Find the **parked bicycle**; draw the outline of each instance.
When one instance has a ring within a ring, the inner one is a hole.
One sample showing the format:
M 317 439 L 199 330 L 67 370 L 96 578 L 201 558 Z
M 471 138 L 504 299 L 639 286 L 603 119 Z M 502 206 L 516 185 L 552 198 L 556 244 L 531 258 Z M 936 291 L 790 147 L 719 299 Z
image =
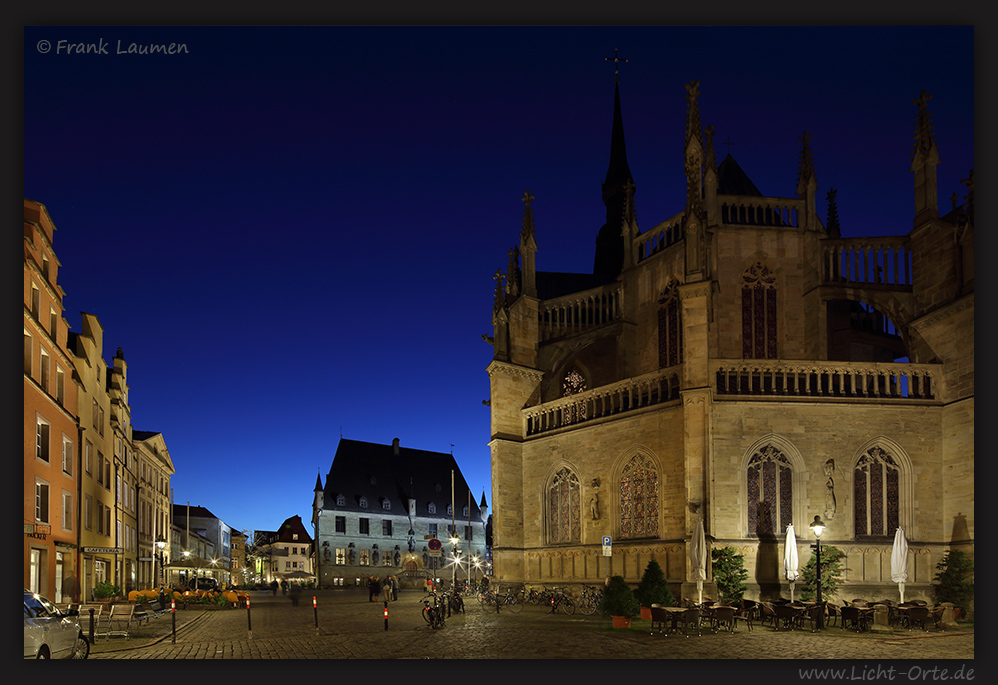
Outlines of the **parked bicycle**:
M 465 606 L 463 598 L 460 593 L 453 593 L 449 591 L 444 591 L 441 595 L 441 603 L 447 608 L 447 616 L 450 617 L 454 613 L 465 613 Z
M 593 615 L 598 611 L 602 602 L 603 593 L 602 589 L 595 586 L 585 586 L 579 598 L 576 603 L 580 612 L 584 615 Z
M 445 606 L 439 602 L 436 593 L 431 593 L 422 599 L 424 606 L 422 609 L 422 616 L 430 627 L 434 629 L 444 627 L 445 623 Z
M 560 610 L 569 615 L 573 615 L 576 610 L 576 603 L 572 598 L 559 589 L 552 589 L 553 595 L 549 601 L 551 608 L 551 613 L 556 613 Z

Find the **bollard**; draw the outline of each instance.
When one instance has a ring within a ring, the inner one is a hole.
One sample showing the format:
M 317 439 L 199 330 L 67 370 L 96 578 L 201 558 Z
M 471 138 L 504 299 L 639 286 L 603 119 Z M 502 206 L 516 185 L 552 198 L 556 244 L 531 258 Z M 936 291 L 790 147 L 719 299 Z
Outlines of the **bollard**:
M 95 612 L 95 609 L 91 607 L 89 610 L 90 625 L 89 626 L 89 640 L 91 645 L 94 644 L 95 634 L 95 620 L 94 616 Z
M 384 628 L 386 632 L 388 629 L 388 602 L 387 599 L 384 603 Z
M 253 639 L 252 633 L 251 618 L 250 603 L 250 599 L 247 594 L 246 601 L 247 616 L 248 628 L 248 639 Z
M 175 598 L 171 600 L 171 608 L 172 630 L 172 644 L 176 644 L 176 602 Z
M 314 617 L 316 632 L 317 636 L 319 633 L 319 628 L 317 611 L 317 607 L 316 596 L 313 596 L 313 603 Z

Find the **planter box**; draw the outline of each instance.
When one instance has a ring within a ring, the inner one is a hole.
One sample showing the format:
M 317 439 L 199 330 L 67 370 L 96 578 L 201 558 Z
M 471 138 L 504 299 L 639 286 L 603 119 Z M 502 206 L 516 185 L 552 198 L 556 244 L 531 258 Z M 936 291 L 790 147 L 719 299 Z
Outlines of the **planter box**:
M 628 617 L 612 616 L 612 622 L 613 628 L 621 629 L 625 629 L 630 628 L 631 624 L 631 619 Z
M 650 620 L 652 619 L 650 607 L 645 607 L 641 606 L 640 609 L 640 618 L 643 620 Z

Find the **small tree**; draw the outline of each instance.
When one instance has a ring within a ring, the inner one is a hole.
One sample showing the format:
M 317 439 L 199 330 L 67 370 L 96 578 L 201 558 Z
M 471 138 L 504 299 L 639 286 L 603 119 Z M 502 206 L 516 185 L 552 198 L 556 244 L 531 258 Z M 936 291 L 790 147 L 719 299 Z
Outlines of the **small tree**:
M 653 604 L 659 604 L 667 606 L 673 606 L 673 597 L 669 588 L 663 571 L 657 560 L 653 559 L 647 565 L 641 580 L 634 593 L 641 607 L 649 607 Z
M 600 607 L 601 613 L 604 617 L 617 616 L 632 618 L 640 613 L 640 605 L 631 587 L 621 575 L 614 575 L 605 589 Z
M 93 593 L 96 598 L 110 598 L 119 596 L 121 593 L 120 587 L 107 582 L 98 582 L 94 588 Z
M 821 578 L 822 600 L 826 601 L 836 593 L 839 580 L 843 571 L 842 562 L 845 555 L 842 551 L 832 545 L 821 545 Z M 806 600 L 816 599 L 817 574 L 815 553 L 813 551 L 805 567 L 801 571 L 800 578 L 797 582 L 801 587 L 801 599 Z
M 951 550 L 946 552 L 936 567 L 939 571 L 933 579 L 938 583 L 935 587 L 935 595 L 937 602 L 950 602 L 955 606 L 967 611 L 974 594 L 974 584 L 971 579 L 974 568 L 973 560 L 964 552 L 959 550 Z
M 748 579 L 748 572 L 744 567 L 744 556 L 731 547 L 713 548 L 711 552 L 712 558 L 712 574 L 717 587 L 719 600 L 725 602 L 741 600 L 748 588 L 744 581 Z

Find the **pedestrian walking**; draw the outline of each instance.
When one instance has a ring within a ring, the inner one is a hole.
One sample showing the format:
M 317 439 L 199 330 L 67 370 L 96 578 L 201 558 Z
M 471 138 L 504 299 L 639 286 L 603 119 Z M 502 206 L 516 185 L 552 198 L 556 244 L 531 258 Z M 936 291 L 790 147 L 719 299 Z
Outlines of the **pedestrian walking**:
M 273 596 L 276 596 L 278 587 L 278 583 L 276 579 L 275 579 L 271 581 L 270 585 L 272 592 Z
M 281 584 L 282 595 L 286 595 L 288 591 L 288 582 L 286 579 L 282 579 Z
M 390 576 L 392 592 L 392 601 L 398 601 L 399 582 L 398 578 L 394 575 Z
M 392 592 L 390 577 L 385 576 L 382 580 L 381 584 L 382 586 L 382 597 L 385 602 L 390 601 Z

